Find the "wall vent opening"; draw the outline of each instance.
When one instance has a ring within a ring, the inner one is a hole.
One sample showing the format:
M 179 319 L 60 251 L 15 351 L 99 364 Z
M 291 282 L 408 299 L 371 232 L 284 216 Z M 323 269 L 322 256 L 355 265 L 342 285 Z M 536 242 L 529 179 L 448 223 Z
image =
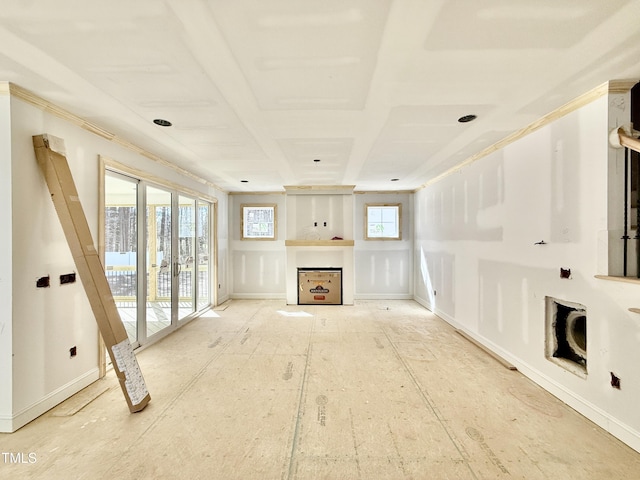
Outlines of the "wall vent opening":
M 546 358 L 573 373 L 585 378 L 587 374 L 587 315 L 585 306 L 577 303 L 562 300 L 551 297 L 546 297 Z

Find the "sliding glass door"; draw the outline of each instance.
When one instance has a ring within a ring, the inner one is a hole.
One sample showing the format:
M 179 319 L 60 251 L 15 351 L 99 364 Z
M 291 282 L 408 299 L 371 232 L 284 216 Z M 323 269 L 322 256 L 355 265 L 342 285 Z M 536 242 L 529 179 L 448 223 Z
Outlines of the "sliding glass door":
M 136 345 L 138 341 L 138 288 L 139 284 L 138 265 L 139 238 L 138 219 L 138 201 L 139 181 L 126 176 L 108 173 L 105 177 L 104 239 L 105 247 L 105 273 L 117 306 L 120 315 L 132 344 Z
M 211 286 L 211 203 L 185 195 L 177 191 L 112 172 L 106 172 L 105 180 L 105 270 L 121 317 L 131 342 L 135 347 L 162 336 L 210 306 L 212 297 Z
M 210 223 L 211 208 L 210 203 L 180 194 L 178 198 L 178 233 L 178 294 L 179 300 L 178 315 L 179 321 L 188 318 L 198 311 L 209 306 L 211 302 L 210 281 L 210 256 L 211 246 Z
M 158 333 L 174 324 L 173 286 L 176 267 L 172 254 L 173 248 L 172 214 L 173 196 L 171 192 L 152 186 L 146 186 L 146 279 L 147 283 L 146 296 L 146 339 Z
M 179 234 L 178 238 L 179 248 L 178 264 L 179 274 L 178 273 L 179 319 L 181 320 L 193 314 L 196 310 L 195 296 L 197 287 L 195 278 L 197 270 L 196 237 L 196 207 L 197 201 L 192 198 L 180 195 L 178 209 L 179 207 Z
M 211 238 L 211 219 L 212 211 L 210 202 L 198 201 L 197 242 L 197 272 L 196 309 L 199 310 L 205 308 L 211 304 L 211 294 L 210 287 L 211 271 L 210 264 L 212 247 Z

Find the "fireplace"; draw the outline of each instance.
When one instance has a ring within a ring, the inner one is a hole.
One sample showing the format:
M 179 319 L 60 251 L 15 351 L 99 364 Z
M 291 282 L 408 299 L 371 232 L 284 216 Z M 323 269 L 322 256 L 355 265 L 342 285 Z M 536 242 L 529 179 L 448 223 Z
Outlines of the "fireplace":
M 285 186 L 286 194 L 286 296 L 287 304 L 325 304 L 354 305 L 354 210 L 353 185 L 335 186 L 311 185 L 313 186 Z M 327 288 L 328 282 L 311 286 L 311 280 L 320 273 L 327 278 L 315 278 L 322 282 L 331 278 L 331 287 Z M 309 283 L 309 288 L 300 290 L 301 274 L 305 285 Z M 334 282 L 339 283 L 339 288 L 334 288 Z
M 298 305 L 305 305 L 320 304 L 331 305 L 342 305 L 342 268 L 298 268 Z

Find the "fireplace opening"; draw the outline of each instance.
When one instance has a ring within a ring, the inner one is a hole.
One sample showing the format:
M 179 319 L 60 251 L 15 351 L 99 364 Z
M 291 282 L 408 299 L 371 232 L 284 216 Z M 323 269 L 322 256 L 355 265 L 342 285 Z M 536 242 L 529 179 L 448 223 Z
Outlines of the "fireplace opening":
M 546 356 L 549 360 L 578 375 L 585 377 L 587 373 L 587 319 L 586 306 L 550 297 L 546 297 L 546 315 L 547 319 L 546 346 Z
M 298 305 L 305 305 L 322 304 L 329 305 L 342 305 L 342 268 L 324 267 L 326 268 L 298 268 Z

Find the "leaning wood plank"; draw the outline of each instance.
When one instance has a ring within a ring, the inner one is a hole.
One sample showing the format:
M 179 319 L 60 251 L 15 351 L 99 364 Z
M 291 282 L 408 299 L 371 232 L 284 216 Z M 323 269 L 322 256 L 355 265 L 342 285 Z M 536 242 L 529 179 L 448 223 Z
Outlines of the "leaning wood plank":
M 64 141 L 49 135 L 33 136 L 34 149 L 39 166 L 43 173 L 81 280 L 89 301 L 99 329 L 109 353 L 130 411 L 137 412 L 143 409 L 151 400 L 124 326 L 120 317 L 89 228 L 64 151 Z
M 619 140 L 621 145 L 640 153 L 640 140 L 634 138 L 627 135 L 622 128 L 618 129 Z
M 475 345 L 493 358 L 506 368 L 513 371 L 517 371 L 517 368 L 498 355 L 494 352 L 490 350 L 460 329 L 456 329 L 456 332 L 464 338 Z
M 640 314 L 640 308 L 629 308 L 628 311 L 631 311 L 629 312 Z

